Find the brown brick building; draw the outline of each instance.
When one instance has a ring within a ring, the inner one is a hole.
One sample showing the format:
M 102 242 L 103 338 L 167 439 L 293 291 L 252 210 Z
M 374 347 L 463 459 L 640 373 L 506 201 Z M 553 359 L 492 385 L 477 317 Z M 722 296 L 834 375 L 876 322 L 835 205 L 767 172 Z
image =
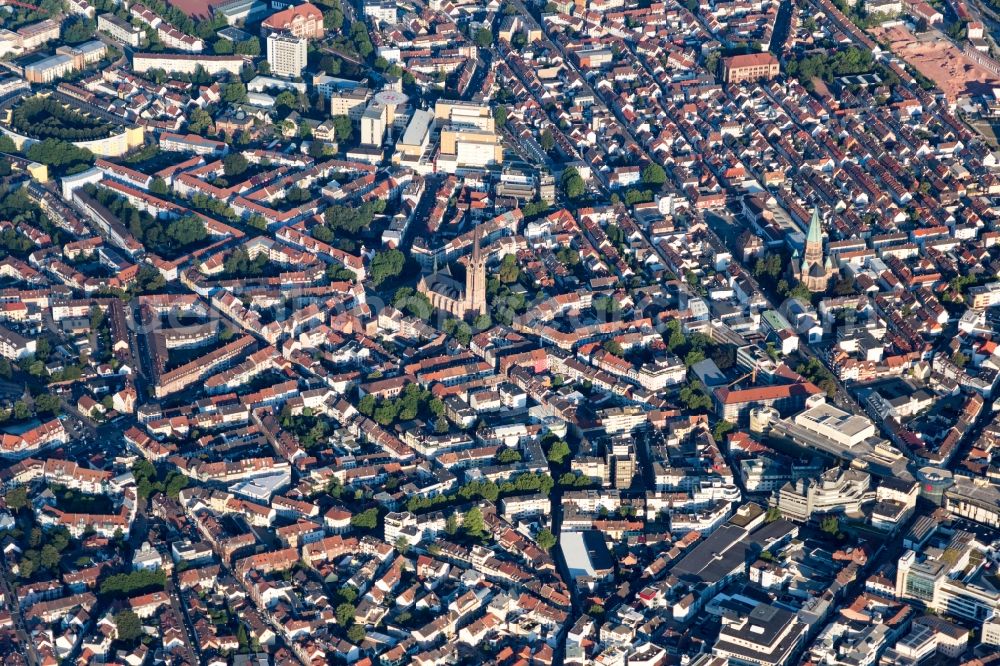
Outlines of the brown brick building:
M 779 75 L 779 60 L 771 53 L 754 53 L 724 58 L 722 62 L 723 70 L 723 81 L 728 84 L 736 84 L 746 81 L 769 80 Z

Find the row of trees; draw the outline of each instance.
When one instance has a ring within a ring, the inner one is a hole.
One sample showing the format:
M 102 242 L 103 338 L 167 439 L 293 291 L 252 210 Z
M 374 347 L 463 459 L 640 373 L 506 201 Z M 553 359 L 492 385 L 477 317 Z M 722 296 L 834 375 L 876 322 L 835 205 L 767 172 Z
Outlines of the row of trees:
M 69 142 L 53 138 L 48 138 L 33 144 L 24 151 L 25 156 L 30 160 L 49 166 L 53 172 L 51 176 L 70 175 L 85 170 L 94 162 L 94 154 L 90 151 L 76 146 Z
M 437 507 L 458 502 L 469 502 L 481 499 L 496 502 L 499 497 L 503 495 L 527 493 L 539 493 L 548 495 L 556 484 L 549 474 L 533 473 L 523 473 L 510 480 L 499 484 L 489 480 L 476 480 L 463 485 L 457 492 L 437 495 L 431 498 L 419 496 L 410 497 L 407 501 L 407 510 L 414 512 L 427 510 Z
M 367 394 L 359 401 L 358 410 L 381 425 L 387 426 L 399 421 L 409 421 L 420 417 L 426 420 L 432 418 L 441 418 L 444 413 L 444 404 L 427 390 L 422 388 L 419 384 L 411 383 L 404 390 L 400 396 L 395 399 L 387 399 L 380 401 L 371 394 Z
M 125 224 L 129 232 L 149 250 L 168 258 L 179 256 L 189 247 L 202 241 L 208 236 L 203 220 L 197 214 L 187 214 L 177 219 L 166 222 L 136 209 L 125 199 L 104 188 L 98 188 L 89 183 L 85 188 L 86 192 L 95 198 Z

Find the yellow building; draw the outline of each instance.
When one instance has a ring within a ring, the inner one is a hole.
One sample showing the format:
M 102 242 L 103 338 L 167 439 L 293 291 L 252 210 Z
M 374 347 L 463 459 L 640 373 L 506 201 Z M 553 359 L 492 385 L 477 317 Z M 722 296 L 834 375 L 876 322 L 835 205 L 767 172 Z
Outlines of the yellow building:
M 499 164 L 503 162 L 503 147 L 496 130 L 492 110 L 488 105 L 452 100 L 439 100 L 435 107 L 435 122 L 441 127 L 440 138 L 440 147 L 437 166 L 438 171 L 452 173 L 464 168 L 481 168 L 491 164 Z

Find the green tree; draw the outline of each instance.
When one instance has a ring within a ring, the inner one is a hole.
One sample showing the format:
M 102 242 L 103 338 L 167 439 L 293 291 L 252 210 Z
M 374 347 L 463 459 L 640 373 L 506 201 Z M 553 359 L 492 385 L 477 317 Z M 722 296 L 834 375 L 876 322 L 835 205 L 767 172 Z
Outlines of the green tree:
M 621 344 L 616 341 L 612 340 L 607 340 L 603 345 L 603 347 L 607 352 L 619 357 L 623 356 L 624 352 Z
M 577 170 L 571 167 L 565 170 L 562 175 L 560 180 L 563 191 L 566 197 L 570 199 L 576 199 L 584 195 L 585 189 L 585 183 Z
M 188 131 L 195 134 L 204 134 L 212 125 L 213 121 L 211 116 L 208 112 L 201 108 L 195 108 L 191 113 L 188 122 Z
M 14 403 L 13 416 L 16 421 L 25 420 L 31 416 L 31 411 L 27 404 L 20 400 Z
M 356 613 L 355 605 L 345 602 L 338 605 L 335 610 L 335 614 L 338 624 L 344 627 L 347 627 L 353 624 Z
M 824 517 L 821 522 L 821 530 L 835 537 L 839 536 L 840 532 L 840 522 L 838 517 L 834 515 L 829 515 L 831 516 Z
M 352 527 L 363 529 L 375 529 L 378 524 L 378 509 L 373 507 L 366 510 L 351 517 L 351 523 Z
M 476 32 L 475 41 L 477 46 L 481 48 L 489 48 L 493 42 L 493 34 L 488 28 L 481 28 Z
M 682 403 L 691 411 L 703 413 L 708 412 L 712 406 L 712 400 L 705 390 L 704 386 L 700 381 L 695 381 L 686 386 L 680 391 L 679 396 Z
M 768 509 L 765 515 L 765 521 L 768 523 L 776 521 L 782 517 L 780 509 L 775 506 Z
M 150 193 L 160 196 L 164 196 L 168 194 L 169 190 L 167 185 L 164 179 L 160 177 L 156 177 L 150 182 Z
M 466 533 L 473 537 L 481 537 L 485 532 L 485 525 L 482 513 L 478 507 L 474 506 L 467 511 L 463 517 L 462 526 Z
M 44 393 L 37 396 L 34 401 L 36 413 L 52 416 L 59 414 L 61 410 L 61 402 L 58 397 L 48 393 Z
M 507 254 L 502 259 L 498 275 L 502 284 L 511 284 L 517 282 L 520 276 L 520 270 L 518 266 L 516 256 L 512 254 Z
M 335 0 L 330 7 L 323 12 L 324 27 L 328 30 L 335 32 L 339 32 L 343 26 L 344 16 L 340 3 Z
M 547 551 L 551 550 L 556 544 L 556 538 L 550 530 L 544 527 L 536 536 L 536 542 L 539 547 Z
M 662 166 L 654 163 L 651 163 L 642 170 L 642 181 L 644 184 L 657 186 L 662 185 L 666 182 L 666 174 Z
M 324 213 L 325 222 L 333 230 L 339 229 L 351 234 L 355 234 L 370 225 L 374 216 L 374 210 L 372 202 L 367 202 L 358 207 L 338 205 L 328 207 Z
M 198 215 L 190 214 L 182 217 L 170 223 L 166 230 L 166 235 L 180 246 L 184 247 L 200 241 L 207 237 L 207 233 L 202 219 Z
M 362 58 L 367 59 L 374 50 L 366 25 L 363 22 L 357 21 L 351 24 L 351 39 L 355 48 Z
M 492 325 L 492 319 L 488 313 L 484 313 L 479 315 L 474 319 L 473 323 L 473 327 L 477 330 L 485 330 L 489 329 Z
M 223 100 L 228 103 L 233 104 L 245 103 L 247 99 L 247 90 L 245 85 L 241 81 L 236 81 L 226 85 L 223 94 Z
M 547 458 L 550 463 L 557 465 L 561 465 L 571 455 L 571 451 L 567 443 L 563 439 L 558 439 L 552 443 L 547 453 Z
M 722 420 L 717 423 L 713 429 L 713 436 L 717 442 L 721 442 L 725 437 L 725 435 L 734 430 L 735 426 L 727 420 Z
M 96 22 L 79 16 L 73 16 L 63 23 L 63 30 L 62 37 L 63 41 L 70 45 L 75 45 L 89 40 L 93 38 L 96 28 Z
M 353 126 L 349 117 L 344 115 L 332 116 L 331 121 L 334 127 L 335 135 L 336 139 L 341 142 L 344 143 L 350 142 L 353 132 Z
M 27 554 L 32 551 L 27 551 L 18 564 L 19 568 L 19 576 L 23 579 L 30 579 L 34 574 L 37 569 L 37 560 Z
M 44 568 L 50 570 L 55 570 L 59 566 L 60 558 L 59 551 L 51 544 L 47 544 L 42 547 L 40 553 L 39 564 Z
M 127 642 L 131 642 L 137 639 L 142 633 L 142 624 L 140 619 L 133 611 L 125 609 L 114 616 L 114 621 L 118 639 Z
M 501 464 L 510 464 L 518 462 L 522 459 L 522 454 L 516 449 L 508 448 L 501 451 L 496 457 L 497 462 Z
M 180 491 L 187 487 L 189 482 L 188 477 L 180 473 L 174 473 L 173 475 L 169 476 L 165 487 L 165 491 L 168 496 L 176 501 L 178 498 Z
M 508 114 L 507 107 L 500 105 L 495 108 L 494 109 L 493 113 L 495 124 L 498 129 L 502 127 L 506 124 Z
M 396 249 L 390 249 L 388 250 L 376 252 L 371 264 L 371 271 L 370 276 L 372 281 L 375 286 L 379 285 L 387 279 L 398 276 L 402 271 L 405 261 L 405 257 L 402 252 Z
M 360 645 L 366 637 L 366 630 L 361 626 L 356 624 L 349 627 L 346 633 L 347 639 L 352 643 L 356 645 Z
M 239 176 L 246 172 L 249 167 L 249 162 L 241 153 L 235 152 L 226 156 L 223 160 L 223 167 L 225 175 L 231 177 Z
M 164 589 L 166 582 L 166 575 L 162 570 L 150 571 L 145 570 L 112 575 L 104 580 L 100 585 L 100 596 L 119 599 L 140 594 Z
M 255 37 L 251 37 L 236 44 L 234 51 L 238 54 L 242 55 L 257 56 L 261 54 L 260 41 Z
M 550 129 L 546 127 L 542 132 L 538 143 L 545 152 L 550 152 L 555 146 L 555 140 Z
M 8 492 L 4 497 L 7 508 L 15 512 L 27 507 L 29 502 L 29 499 L 27 489 L 23 487 L 17 487 Z
M 76 147 L 72 143 L 54 138 L 47 138 L 37 143 L 33 144 L 26 150 L 25 155 L 28 159 L 50 166 L 60 173 L 74 173 L 84 168 L 93 162 L 94 156 L 89 150 Z

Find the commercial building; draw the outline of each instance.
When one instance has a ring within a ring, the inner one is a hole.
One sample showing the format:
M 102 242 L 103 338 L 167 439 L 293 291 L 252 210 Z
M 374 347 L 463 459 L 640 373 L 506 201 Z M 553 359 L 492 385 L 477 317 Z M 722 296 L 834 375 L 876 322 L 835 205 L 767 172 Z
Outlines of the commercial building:
M 435 120 L 440 129 L 440 149 L 437 161 L 437 171 L 452 173 L 469 168 L 478 169 L 488 165 L 503 163 L 503 151 L 499 136 L 496 132 L 492 111 L 488 105 L 454 100 L 439 100 L 435 106 Z
M 607 446 L 606 467 L 610 474 L 613 487 L 617 489 L 628 489 L 631 485 L 637 471 L 637 458 L 635 449 L 630 437 L 617 437 Z
M 736 84 L 748 81 L 769 80 L 779 75 L 779 61 L 772 53 L 754 53 L 728 57 L 722 60 L 723 81 L 728 84 Z
M 875 435 L 876 431 L 874 423 L 866 417 L 852 414 L 828 404 L 824 403 L 799 414 L 794 417 L 795 424 L 809 431 L 838 443 L 846 448 L 850 448 Z
M 267 36 L 267 58 L 272 74 L 292 78 L 300 77 L 307 62 L 307 39 L 289 34 L 272 33 Z
M 807 521 L 816 515 L 838 514 L 861 515 L 861 504 L 874 499 L 874 494 L 869 492 L 870 476 L 860 470 L 832 468 L 816 478 L 803 478 L 787 483 L 777 493 L 777 506 L 784 517 L 798 521 Z
M 969 573 L 972 535 L 958 530 L 945 549 L 926 548 L 922 556 L 909 549 L 898 561 L 895 589 L 896 598 L 915 600 L 934 611 L 977 622 L 982 622 L 995 616 L 1000 607 L 1000 593 L 992 585 L 988 587 L 975 582 L 982 572 Z M 983 564 L 980 557 L 979 568 Z
M 609 577 L 614 569 L 614 563 L 608 550 L 602 533 L 594 530 L 576 532 L 564 532 L 560 539 L 560 545 L 570 576 L 576 580 L 583 578 L 602 579 Z
M 406 162 L 420 158 L 428 148 L 434 121 L 434 114 L 428 110 L 418 109 L 413 114 L 402 136 L 396 144 L 396 154 L 393 161 L 400 162 Z
M 361 141 L 361 145 L 374 146 L 381 146 L 386 132 L 388 116 L 388 107 L 376 100 L 366 107 L 360 119 Z
M 937 653 L 956 663 L 960 662 L 968 646 L 969 631 L 943 619 L 931 616 L 924 616 L 914 620 L 910 632 L 898 641 L 895 646 L 883 655 L 883 663 L 891 663 L 900 666 L 916 666 Z
M 331 116 L 348 116 L 354 122 L 360 122 L 362 116 L 365 110 L 367 104 L 372 95 L 372 91 L 365 87 L 359 87 L 350 90 L 346 90 L 333 93 L 330 98 L 331 102 Z
M 670 571 L 670 575 L 675 577 L 687 587 L 695 597 L 690 603 L 674 605 L 673 617 L 679 621 L 689 620 L 710 599 L 727 584 L 745 574 L 747 558 L 751 552 L 756 553 L 778 547 L 799 533 L 795 524 L 782 518 L 769 523 L 765 523 L 765 511 L 758 504 L 748 503 L 738 508 L 731 518 L 694 546 Z
M 982 624 L 982 635 L 981 637 L 982 643 L 991 646 L 1000 646 L 1000 618 L 995 618 Z
M 962 476 L 955 476 L 953 484 L 944 493 L 944 507 L 953 514 L 995 528 L 1000 526 L 1000 489 L 985 479 L 972 479 Z
M 829 404 L 824 401 L 801 412 L 790 419 L 777 421 L 770 426 L 775 433 L 789 438 L 801 444 L 814 446 L 835 455 L 842 455 L 853 451 L 862 452 L 871 448 L 867 441 L 876 435 L 875 425 L 866 417 L 852 414 Z
M 357 81 L 335 77 L 324 74 L 314 74 L 312 78 L 312 85 L 316 92 L 325 100 L 330 100 L 333 95 L 340 91 L 347 90 L 353 90 L 360 87 Z
M 808 627 L 798 620 L 794 613 L 769 604 L 760 604 L 748 613 L 728 612 L 723 616 L 721 631 L 711 654 L 727 659 L 731 666 L 776 666 L 793 663 L 795 654 L 801 649 Z

